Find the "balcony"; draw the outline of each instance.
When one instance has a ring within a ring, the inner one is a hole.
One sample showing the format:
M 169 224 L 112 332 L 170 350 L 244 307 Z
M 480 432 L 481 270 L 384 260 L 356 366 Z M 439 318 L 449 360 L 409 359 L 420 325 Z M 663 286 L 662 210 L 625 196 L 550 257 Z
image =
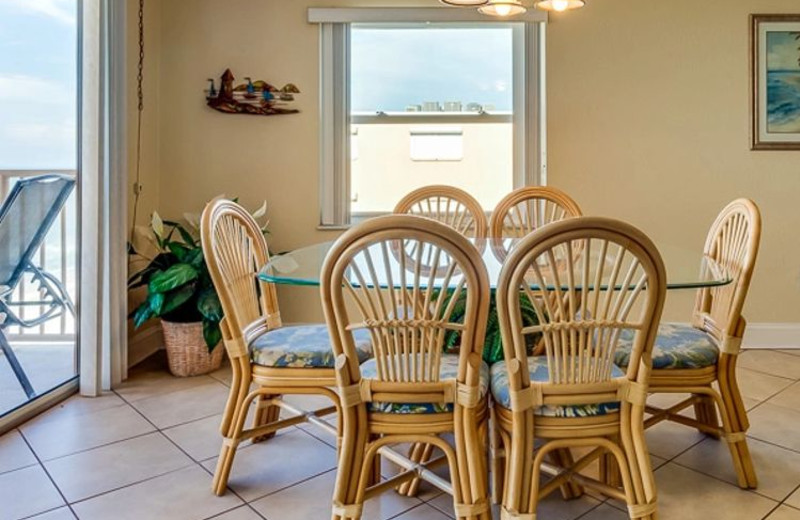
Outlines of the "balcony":
M 5 332 L 13 350 L 30 381 L 36 394 L 40 395 L 77 375 L 78 352 L 75 342 L 75 320 L 70 314 L 65 313 L 58 317 L 33 328 L 8 327 Z M 73 192 L 35 257 L 38 265 L 61 281 L 73 299 L 77 289 L 77 229 L 76 196 Z M 12 371 L 8 362 L 0 351 L 0 415 L 5 413 L 28 401 L 28 397 Z M 0 170 L 0 197 L 4 201 L 15 181 L 21 178 L 55 173 L 63 175 L 76 176 L 75 170 Z M 15 301 L 31 301 L 37 298 L 37 286 L 31 283 L 30 275 L 26 275 L 23 281 L 9 297 Z M 37 305 L 21 306 L 20 317 L 32 318 L 45 309 Z

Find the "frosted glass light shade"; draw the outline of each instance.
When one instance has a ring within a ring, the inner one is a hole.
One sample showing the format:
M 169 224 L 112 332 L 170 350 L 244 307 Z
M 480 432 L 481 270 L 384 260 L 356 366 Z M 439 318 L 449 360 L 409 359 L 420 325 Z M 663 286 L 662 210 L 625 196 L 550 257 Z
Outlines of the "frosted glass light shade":
M 535 3 L 535 7 L 539 9 L 559 12 L 579 8 L 585 6 L 585 0 L 541 0 Z
M 478 7 L 487 4 L 489 0 L 440 0 L 441 3 L 451 6 L 462 7 Z
M 520 0 L 489 0 L 489 2 L 477 9 L 482 13 L 488 15 L 502 17 L 512 16 L 525 13 L 528 10 L 521 4 Z

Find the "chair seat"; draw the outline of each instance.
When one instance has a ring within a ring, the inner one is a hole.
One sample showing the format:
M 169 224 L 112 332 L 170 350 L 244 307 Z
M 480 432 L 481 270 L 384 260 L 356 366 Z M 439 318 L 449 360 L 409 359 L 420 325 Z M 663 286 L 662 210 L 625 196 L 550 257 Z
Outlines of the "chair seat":
M 719 355 L 719 350 L 708 334 L 687 324 L 675 323 L 662 323 L 659 327 L 652 355 L 654 369 L 697 369 L 716 365 Z M 615 357 L 615 363 L 620 366 L 627 366 L 629 361 L 634 333 L 628 329 L 621 333 Z
M 550 417 L 583 417 L 604 415 L 617 412 L 620 408 L 620 402 L 611 402 L 607 403 L 583 404 L 557 406 L 545 405 L 534 410 L 535 415 Z M 505 361 L 501 361 L 491 366 L 491 389 L 493 398 L 496 403 L 505 408 L 510 409 L 511 403 L 508 381 L 508 374 Z M 528 364 L 531 381 L 540 382 L 549 382 L 549 371 L 546 356 L 528 356 Z M 626 374 L 617 367 L 612 366 L 612 378 L 622 377 Z
M 257 337 L 249 346 L 252 363 L 262 366 L 278 368 L 335 368 L 335 357 L 332 349 L 327 326 L 323 324 L 309 324 L 306 325 L 287 326 L 271 330 Z M 371 357 L 371 341 L 369 331 L 361 329 L 353 331 L 357 353 L 361 362 L 365 361 Z
M 376 413 L 417 414 L 448 413 L 453 411 L 453 403 L 402 403 L 380 402 L 370 402 L 369 410 Z M 440 380 L 457 378 L 459 357 L 457 354 L 443 354 L 440 366 Z M 369 359 L 360 366 L 362 378 L 373 379 L 377 377 L 376 359 Z M 479 381 L 481 397 L 485 396 L 488 390 L 489 378 L 489 367 L 485 362 L 481 362 L 481 367 Z

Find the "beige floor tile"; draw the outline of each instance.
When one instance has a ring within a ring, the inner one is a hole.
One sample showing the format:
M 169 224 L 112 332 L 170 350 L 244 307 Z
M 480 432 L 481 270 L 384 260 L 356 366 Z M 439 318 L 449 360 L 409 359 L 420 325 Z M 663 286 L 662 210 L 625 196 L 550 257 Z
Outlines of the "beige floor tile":
M 75 520 L 76 518 L 72 512 L 68 507 L 63 507 L 42 514 L 31 517 L 27 520 Z
M 566 501 L 562 499 L 558 490 L 544 499 L 539 505 L 537 512 L 537 518 L 544 518 L 550 520 L 572 520 L 579 517 L 598 505 L 600 502 L 594 498 L 586 496 L 573 500 Z M 454 516 L 453 501 L 452 496 L 447 494 L 443 494 L 428 502 L 428 503 L 450 516 Z M 500 518 L 500 508 L 496 505 L 493 509 L 493 518 Z
M 37 418 L 19 428 L 28 441 L 36 454 L 43 460 L 47 460 L 130 438 L 154 431 L 154 427 L 131 407 L 123 405 L 83 414 L 72 414 L 49 420 L 41 420 Z
M 81 520 L 169 520 L 201 520 L 232 509 L 242 504 L 241 500 L 231 493 L 218 498 L 210 490 L 212 477 L 196 464 L 189 467 L 72 505 L 76 513 Z
M 248 506 L 243 506 L 214 517 L 210 520 L 263 520 L 263 517 L 256 513 Z
M 800 483 L 800 454 L 777 446 L 750 438 L 748 443 L 758 479 L 758 493 L 778 501 L 784 500 Z M 707 439 L 702 442 L 677 458 L 674 462 L 737 485 L 737 480 L 730 454 L 730 450 L 725 442 Z
M 785 447 L 800 452 L 800 412 L 785 407 L 777 406 L 768 402 L 760 405 L 748 413 L 750 424 L 749 436 Z
M 426 504 L 423 504 L 394 518 L 393 520 L 443 520 L 452 519 L 452 517 L 446 515 L 437 509 Z
M 177 444 L 193 458 L 198 461 L 206 460 L 219 454 L 223 438 L 220 432 L 221 415 L 216 415 L 163 430 L 163 433 Z
M 629 520 L 629 515 L 625 512 L 607 504 L 600 504 L 599 506 L 580 518 L 580 520 Z
M 58 404 L 36 417 L 32 422 L 44 422 L 56 420 L 61 420 L 69 416 L 76 416 L 94 413 L 116 407 L 124 406 L 125 402 L 118 396 L 110 391 L 97 397 L 84 397 L 77 395 L 73 396 Z
M 17 430 L 13 430 L 0 437 L 0 473 L 7 472 L 38 463 L 33 453 Z
M 785 503 L 788 505 L 798 509 L 800 509 L 800 489 L 796 491 L 786 499 Z
M 661 458 L 667 459 L 671 459 L 683 451 L 705 438 L 705 436 L 699 433 L 694 429 L 680 424 L 664 421 L 650 428 L 646 432 L 646 436 L 648 448 L 651 453 Z
M 800 356 L 800 348 L 793 348 L 789 349 L 778 349 L 779 352 L 792 355 Z
M 49 461 L 44 464 L 53 480 L 67 499 L 71 503 L 182 468 L 192 464 L 192 460 L 184 454 L 159 432 L 135 438 Z
M 721 518 L 738 519 L 761 519 L 778 503 L 751 492 L 744 491 L 734 486 L 675 464 L 669 463 L 655 472 L 657 482 L 659 517 L 667 519 L 700 520 Z
M 158 367 L 147 370 L 143 369 L 134 369 L 127 380 L 114 390 L 127 401 L 132 403 L 141 400 L 188 389 L 218 381 L 206 375 L 191 377 L 176 377 L 170 374 L 165 368 Z
M 16 520 L 54 509 L 66 504 L 40 465 L 20 469 L 0 475 L 0 520 Z
M 296 518 L 329 518 L 331 511 L 331 502 L 336 476 L 336 471 L 331 471 L 314 478 L 282 490 L 251 503 L 252 507 L 267 518 L 277 518 L 282 516 L 281 512 L 292 511 Z M 364 518 L 372 520 L 386 520 L 423 503 L 415 498 L 402 497 L 393 491 L 389 491 L 367 501 L 364 507 Z
M 800 411 L 800 382 L 796 382 L 767 401 L 768 403 L 792 409 L 796 411 Z M 800 424 L 798 424 L 797 432 L 800 433 Z
M 745 368 L 773 375 L 796 380 L 800 379 L 800 357 L 773 350 L 750 350 L 743 353 L 739 356 L 739 366 Z
M 336 466 L 336 453 L 334 449 L 297 428 L 291 428 L 278 433 L 274 438 L 265 442 L 240 448 L 235 457 L 229 482 L 229 486 L 248 502 L 264 496 L 330 470 Z M 216 457 L 202 464 L 211 471 L 215 471 Z
M 800 520 L 800 510 L 785 505 L 781 505 L 774 511 L 768 516 L 766 520 Z
M 216 381 L 207 378 L 210 382 L 206 384 L 198 385 L 164 394 L 135 401 L 131 404 L 157 426 L 162 429 L 221 413 L 224 409 L 228 395 L 228 388 Z
M 208 376 L 217 380 L 229 387 L 231 383 L 232 377 L 232 370 L 229 362 L 226 356 L 220 368 L 208 374 Z
M 792 384 L 792 380 L 759 372 L 745 368 L 737 368 L 737 378 L 742 396 L 759 401 L 763 401 L 771 397 L 785 389 Z

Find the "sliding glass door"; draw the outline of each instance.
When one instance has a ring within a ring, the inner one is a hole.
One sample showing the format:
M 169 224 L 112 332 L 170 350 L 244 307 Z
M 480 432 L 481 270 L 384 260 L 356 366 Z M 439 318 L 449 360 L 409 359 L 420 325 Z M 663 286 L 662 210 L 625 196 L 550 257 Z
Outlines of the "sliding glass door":
M 11 418 L 46 404 L 48 399 L 75 386 L 78 372 L 77 325 L 74 302 L 78 285 L 77 167 L 78 161 L 78 70 L 79 0 L 52 0 L 46 1 L 10 0 L 0 2 L 0 321 L 0 428 Z

